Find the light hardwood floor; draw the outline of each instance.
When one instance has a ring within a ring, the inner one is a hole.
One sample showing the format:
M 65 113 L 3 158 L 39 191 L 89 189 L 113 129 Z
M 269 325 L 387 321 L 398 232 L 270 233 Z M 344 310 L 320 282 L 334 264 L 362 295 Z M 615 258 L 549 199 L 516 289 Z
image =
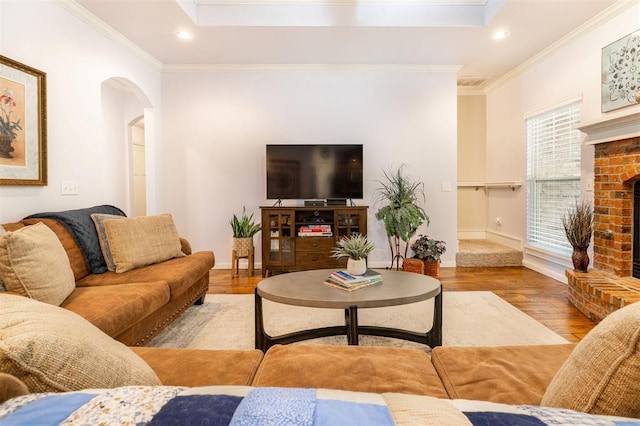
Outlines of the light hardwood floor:
M 506 268 L 441 268 L 441 281 L 445 291 L 491 291 L 548 327 L 571 342 L 578 342 L 596 325 L 570 304 L 567 298 L 567 285 L 523 267 L 508 267 Z M 259 272 L 248 278 L 246 270 L 241 270 L 238 277 L 231 277 L 231 270 L 213 269 L 211 273 L 209 293 L 244 294 L 252 294 L 258 282 L 262 279 Z

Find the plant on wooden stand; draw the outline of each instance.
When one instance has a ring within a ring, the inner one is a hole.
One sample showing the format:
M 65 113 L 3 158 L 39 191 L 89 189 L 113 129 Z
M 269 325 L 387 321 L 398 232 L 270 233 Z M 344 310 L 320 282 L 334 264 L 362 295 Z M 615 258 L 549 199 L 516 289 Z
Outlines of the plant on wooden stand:
M 446 242 L 433 239 L 425 235 L 419 235 L 417 239 L 412 243 L 411 248 L 414 252 L 414 257 L 423 261 L 424 267 L 424 273 L 439 279 L 440 256 L 446 252 Z
M 365 273 L 367 268 L 366 261 L 366 257 L 374 250 L 375 246 L 373 242 L 369 241 L 365 235 L 356 233 L 349 236 L 344 236 L 338 241 L 337 246 L 332 251 L 332 256 L 339 259 L 344 257 L 348 257 L 347 264 L 347 271 L 352 274 L 357 275 L 361 275 Z
M 376 219 L 383 221 L 388 240 L 392 258 L 391 269 L 396 261 L 396 269 L 400 269 L 400 261 L 407 257 L 408 247 L 408 242 L 415 234 L 419 226 L 425 223 L 429 224 L 429 218 L 420 205 L 420 201 L 424 202 L 424 183 L 413 181 L 403 174 L 403 165 L 396 170 L 384 171 L 385 180 L 378 182 L 382 185 L 378 190 L 377 203 L 387 203 L 377 211 L 375 215 Z M 404 256 L 400 254 L 400 240 L 405 243 Z
M 253 219 L 253 212 L 249 215 L 246 214 L 246 209 L 243 205 L 243 212 L 241 217 L 239 218 L 234 214 L 230 222 L 233 232 L 234 243 L 233 244 L 233 250 L 235 250 L 238 257 L 247 256 L 253 247 L 253 236 L 262 228 Z
M 593 210 L 590 202 L 582 200 L 578 202 L 563 215 L 562 220 L 563 225 L 567 239 L 573 248 L 572 259 L 575 270 L 579 272 L 587 272 L 589 263 L 589 259 L 587 251 L 589 246 L 593 230 Z

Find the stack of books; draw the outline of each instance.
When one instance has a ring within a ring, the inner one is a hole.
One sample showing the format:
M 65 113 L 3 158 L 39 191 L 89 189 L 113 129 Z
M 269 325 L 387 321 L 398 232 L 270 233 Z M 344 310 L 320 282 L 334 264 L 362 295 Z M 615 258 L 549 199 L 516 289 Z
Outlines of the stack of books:
M 305 225 L 298 228 L 298 237 L 319 236 L 333 236 L 331 225 L 327 224 L 308 224 L 310 225 Z
M 362 275 L 354 275 L 350 274 L 346 271 L 342 270 L 331 273 L 323 282 L 327 285 L 333 286 L 345 290 L 350 291 L 377 284 L 382 282 L 382 276 L 379 272 L 369 269 Z

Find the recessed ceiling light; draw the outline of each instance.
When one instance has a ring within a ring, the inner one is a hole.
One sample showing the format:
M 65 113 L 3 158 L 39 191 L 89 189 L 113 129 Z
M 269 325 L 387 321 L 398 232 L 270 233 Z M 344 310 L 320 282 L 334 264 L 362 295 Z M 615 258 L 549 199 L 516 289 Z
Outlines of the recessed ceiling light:
M 492 36 L 492 38 L 495 40 L 500 40 L 506 38 L 509 34 L 510 33 L 506 30 L 497 30 Z
M 176 36 L 181 39 L 185 40 L 189 40 L 193 39 L 193 36 L 189 31 L 185 30 L 181 30 L 176 32 Z

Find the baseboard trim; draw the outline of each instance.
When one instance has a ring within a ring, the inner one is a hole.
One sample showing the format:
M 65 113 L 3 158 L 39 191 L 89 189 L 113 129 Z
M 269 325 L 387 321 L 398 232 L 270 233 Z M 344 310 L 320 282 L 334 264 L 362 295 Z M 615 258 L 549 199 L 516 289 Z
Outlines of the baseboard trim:
M 496 232 L 492 231 L 486 231 L 487 236 L 487 240 L 506 246 L 519 251 L 523 251 L 523 241 L 519 238 Z
M 464 239 L 486 239 L 487 235 L 486 230 L 458 230 L 457 233 L 457 237 L 459 240 Z

